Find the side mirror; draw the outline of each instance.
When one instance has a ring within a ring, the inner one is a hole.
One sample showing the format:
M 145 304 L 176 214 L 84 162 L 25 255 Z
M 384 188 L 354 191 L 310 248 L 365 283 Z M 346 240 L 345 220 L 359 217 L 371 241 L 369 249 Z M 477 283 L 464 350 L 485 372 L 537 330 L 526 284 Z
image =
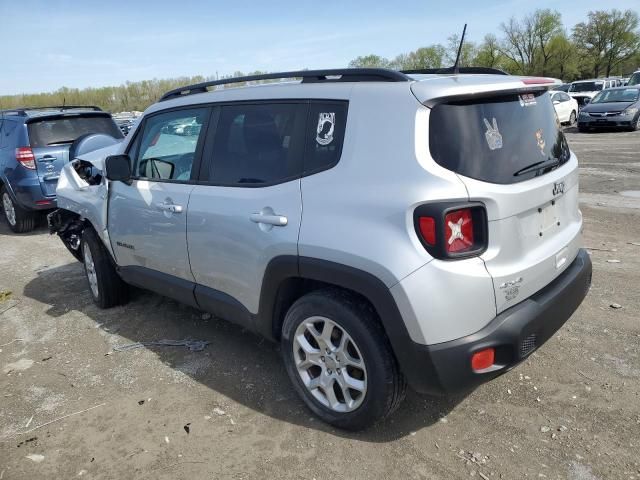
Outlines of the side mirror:
M 591 102 L 591 99 L 587 97 L 587 98 L 584 99 L 584 103 L 585 105 Z
M 131 179 L 131 168 L 129 155 L 124 154 L 119 155 L 114 155 L 108 156 L 105 160 L 106 178 L 112 181 L 121 181 L 125 183 L 129 183 Z

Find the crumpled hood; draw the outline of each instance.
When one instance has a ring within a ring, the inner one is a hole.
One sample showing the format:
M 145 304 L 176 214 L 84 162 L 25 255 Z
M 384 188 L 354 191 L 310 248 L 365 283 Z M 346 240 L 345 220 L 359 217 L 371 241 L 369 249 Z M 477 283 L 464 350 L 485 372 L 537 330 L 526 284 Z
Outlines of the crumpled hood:
M 87 161 L 91 163 L 98 169 L 102 171 L 104 170 L 104 161 L 107 156 L 113 155 L 119 153 L 122 146 L 122 141 L 109 146 L 81 154 L 77 158 Z

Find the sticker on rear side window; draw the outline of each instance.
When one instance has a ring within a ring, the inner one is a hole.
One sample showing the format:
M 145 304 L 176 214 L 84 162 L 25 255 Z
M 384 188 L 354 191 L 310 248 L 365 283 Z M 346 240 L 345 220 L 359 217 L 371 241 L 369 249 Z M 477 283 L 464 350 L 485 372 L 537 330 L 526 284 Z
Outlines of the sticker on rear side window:
M 491 150 L 501 149 L 503 145 L 502 135 L 500 134 L 495 116 L 492 120 L 493 124 L 490 124 L 488 120 L 484 117 L 484 123 L 487 129 L 485 133 L 485 137 L 488 145 Z
M 320 145 L 325 146 L 330 144 L 333 140 L 334 129 L 335 125 L 335 112 L 321 112 L 318 119 L 316 141 Z
M 519 102 L 522 107 L 534 106 L 538 103 L 534 94 L 523 94 L 519 96 Z

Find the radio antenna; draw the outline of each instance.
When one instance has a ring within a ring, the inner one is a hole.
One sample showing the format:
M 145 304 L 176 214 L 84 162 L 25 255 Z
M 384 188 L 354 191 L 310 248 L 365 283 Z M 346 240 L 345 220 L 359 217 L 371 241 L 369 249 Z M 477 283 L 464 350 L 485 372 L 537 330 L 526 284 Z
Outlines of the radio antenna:
M 453 68 L 453 74 L 455 75 L 459 74 L 459 63 L 466 32 L 467 26 L 466 22 L 463 29 L 462 35 L 457 53 L 456 59 Z

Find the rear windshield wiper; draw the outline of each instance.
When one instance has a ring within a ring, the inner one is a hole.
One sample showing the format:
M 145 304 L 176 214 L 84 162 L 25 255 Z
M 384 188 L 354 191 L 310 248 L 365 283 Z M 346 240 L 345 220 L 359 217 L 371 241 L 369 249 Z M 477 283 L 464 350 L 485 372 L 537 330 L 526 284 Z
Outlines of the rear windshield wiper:
M 514 176 L 518 176 L 526 174 L 535 171 L 548 168 L 553 168 L 557 166 L 561 163 L 561 159 L 554 158 L 534 163 L 514 173 Z

